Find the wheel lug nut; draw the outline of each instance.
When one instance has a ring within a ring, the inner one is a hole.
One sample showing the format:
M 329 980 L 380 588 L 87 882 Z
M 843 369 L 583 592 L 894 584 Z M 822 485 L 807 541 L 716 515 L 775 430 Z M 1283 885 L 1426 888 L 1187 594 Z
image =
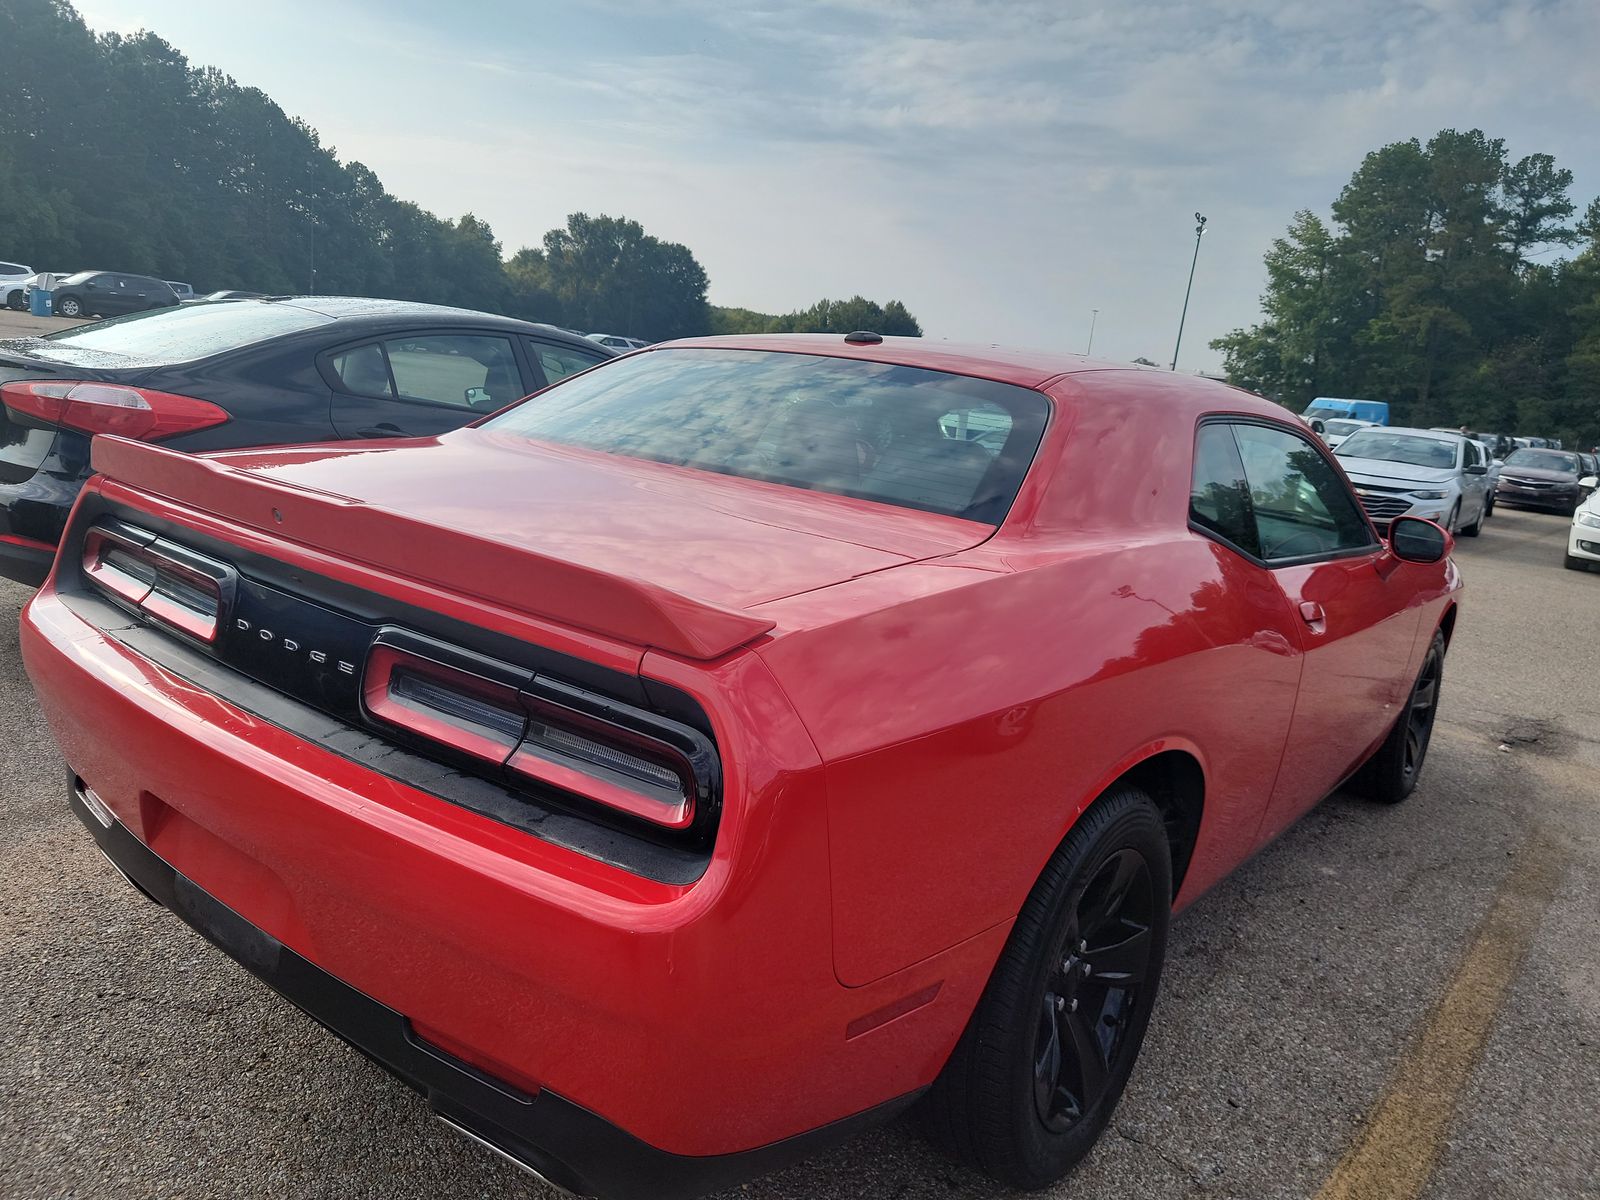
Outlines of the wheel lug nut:
M 1079 1004 L 1078 1000 L 1075 996 L 1071 1001 L 1070 1006 L 1070 1011 L 1076 1012 Z
M 1066 1001 L 1064 997 L 1056 996 L 1055 1007 L 1059 1011 L 1065 1007 Z M 1074 999 L 1073 1004 L 1074 1010 L 1076 1006 L 1076 1002 Z
M 1080 954 L 1087 952 L 1087 941 L 1085 939 L 1078 942 L 1078 951 Z
M 1082 976 L 1088 977 L 1091 973 L 1091 967 L 1089 963 L 1083 963 L 1081 969 Z

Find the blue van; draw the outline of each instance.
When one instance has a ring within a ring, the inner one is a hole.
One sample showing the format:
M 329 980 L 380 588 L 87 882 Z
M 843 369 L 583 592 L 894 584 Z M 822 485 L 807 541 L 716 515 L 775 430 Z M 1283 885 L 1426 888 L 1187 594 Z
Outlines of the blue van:
M 1314 399 L 1301 416 L 1308 422 L 1315 419 L 1344 418 L 1361 420 L 1383 425 L 1389 424 L 1389 405 L 1385 402 L 1351 399 L 1319 397 Z

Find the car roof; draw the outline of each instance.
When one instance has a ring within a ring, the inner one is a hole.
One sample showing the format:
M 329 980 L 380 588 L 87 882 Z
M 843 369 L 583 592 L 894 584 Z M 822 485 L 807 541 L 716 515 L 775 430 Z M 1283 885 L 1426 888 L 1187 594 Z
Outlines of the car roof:
M 762 334 L 717 336 L 656 343 L 650 350 L 688 347 L 804 353 L 919 367 L 1037 388 L 1064 375 L 1101 370 L 1160 371 L 1155 368 L 1092 359 L 1082 355 L 1002 346 L 996 343 L 963 343 L 915 337 L 883 337 L 881 342 L 861 343 L 846 342 L 844 334 Z
M 313 295 L 309 296 L 282 296 L 238 297 L 228 302 L 240 304 L 269 304 L 303 309 L 345 322 L 389 322 L 399 318 L 410 318 L 446 324 L 472 324 L 497 326 L 505 329 L 554 336 L 559 340 L 581 342 L 591 346 L 596 344 L 555 326 L 468 309 L 419 302 L 363 297 Z

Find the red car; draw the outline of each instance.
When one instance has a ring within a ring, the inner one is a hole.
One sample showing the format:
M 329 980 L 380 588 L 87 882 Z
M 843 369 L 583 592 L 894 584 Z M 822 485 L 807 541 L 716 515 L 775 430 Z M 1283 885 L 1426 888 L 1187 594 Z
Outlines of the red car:
M 1070 1169 L 1109 1121 L 1152 1015 L 1170 918 L 1347 779 L 1391 803 L 1409 794 L 1423 765 L 1461 586 L 1443 529 L 1403 518 L 1381 542 L 1327 449 L 1285 409 L 1214 382 L 1084 360 L 855 335 L 718 339 L 656 347 L 581 374 L 475 426 L 431 439 L 232 452 L 200 457 L 104 437 L 50 581 L 23 614 L 25 661 L 75 779 L 71 806 L 120 870 L 265 981 L 424 1094 L 439 1116 L 561 1186 L 599 1196 L 681 1197 L 747 1177 L 920 1100 L 926 1127 L 957 1155 L 1009 1185 L 1038 1188 Z

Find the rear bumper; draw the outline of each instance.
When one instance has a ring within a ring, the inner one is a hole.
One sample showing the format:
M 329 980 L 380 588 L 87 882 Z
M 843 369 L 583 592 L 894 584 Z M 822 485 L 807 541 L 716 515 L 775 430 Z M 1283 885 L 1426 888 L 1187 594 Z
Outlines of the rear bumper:
M 146 847 L 77 782 L 69 803 L 107 858 L 140 892 L 166 907 L 286 999 L 423 1096 L 436 1115 L 554 1185 L 579 1195 L 660 1200 L 694 1196 L 759 1175 L 853 1134 L 900 1111 L 917 1098 L 914 1092 L 832 1125 L 763 1148 L 722 1156 L 690 1157 L 659 1151 L 587 1110 L 545 1089 L 529 1095 L 418 1039 L 406 1017 L 334 977 L 222 904 Z
M 933 1081 L 966 1023 L 1007 933 L 1002 925 L 862 988 L 840 986 L 832 967 L 825 811 L 807 763 L 739 743 L 741 726 L 718 730 L 742 796 L 704 876 L 690 885 L 658 883 L 448 804 L 342 756 L 336 731 L 314 743 L 160 665 L 77 613 L 48 585 L 23 611 L 22 656 L 70 769 L 98 794 L 113 824 L 89 827 L 126 873 L 289 998 L 418 1089 L 441 1114 L 564 1186 L 615 1196 L 683 1196 L 761 1171 L 880 1117 Z M 771 678 L 752 656 L 727 667 L 769 745 L 787 721 Z M 641 1194 L 628 1181 L 642 1162 L 650 1185 Z

